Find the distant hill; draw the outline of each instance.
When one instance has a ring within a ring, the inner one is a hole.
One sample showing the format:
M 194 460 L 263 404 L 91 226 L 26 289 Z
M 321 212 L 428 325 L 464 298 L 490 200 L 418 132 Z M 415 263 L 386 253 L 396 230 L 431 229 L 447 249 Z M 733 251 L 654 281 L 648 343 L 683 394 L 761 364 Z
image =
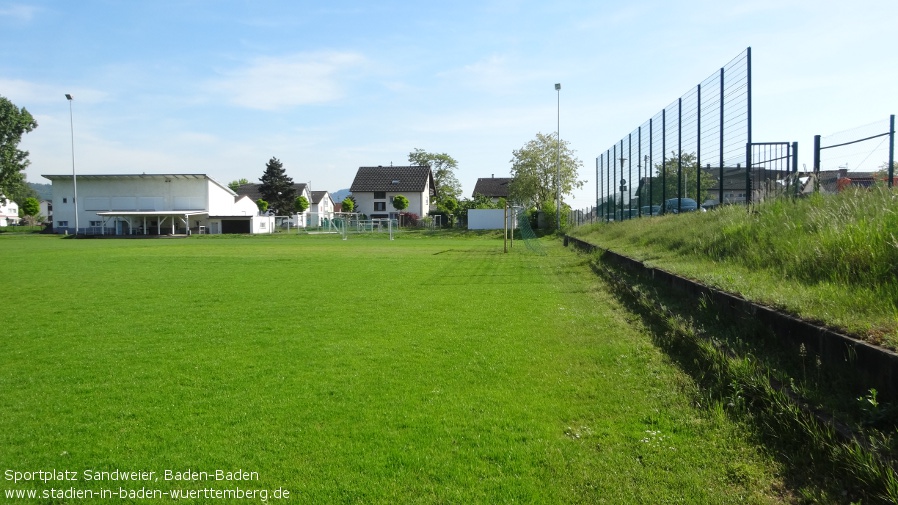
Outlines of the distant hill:
M 27 182 L 28 186 L 36 192 L 38 200 L 52 200 L 52 184 L 46 183 L 48 184 L 39 183 Z
M 350 189 L 341 189 L 331 193 L 331 197 L 334 202 L 338 203 L 342 202 L 345 198 L 351 194 Z

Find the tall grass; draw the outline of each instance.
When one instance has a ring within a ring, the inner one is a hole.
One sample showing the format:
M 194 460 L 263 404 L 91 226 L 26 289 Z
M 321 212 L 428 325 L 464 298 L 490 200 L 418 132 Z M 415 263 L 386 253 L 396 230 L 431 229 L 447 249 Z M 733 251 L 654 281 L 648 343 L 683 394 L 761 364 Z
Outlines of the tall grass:
M 801 199 L 779 199 L 751 207 L 729 206 L 711 212 L 635 220 L 619 223 L 593 225 L 574 230 L 572 234 L 610 248 L 658 263 L 757 300 L 771 304 L 893 347 L 898 345 L 898 211 L 898 193 L 887 188 L 874 188 L 870 190 L 847 191 L 837 195 L 815 195 Z

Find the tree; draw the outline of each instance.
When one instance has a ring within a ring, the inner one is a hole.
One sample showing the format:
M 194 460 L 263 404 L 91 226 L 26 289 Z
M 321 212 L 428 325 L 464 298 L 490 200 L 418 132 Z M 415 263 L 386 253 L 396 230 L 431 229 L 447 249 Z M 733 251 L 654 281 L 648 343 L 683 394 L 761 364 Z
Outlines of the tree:
M 437 195 L 436 203 L 439 204 L 445 198 L 453 198 L 457 200 L 462 193 L 461 185 L 455 174 L 457 167 L 457 161 L 449 155 L 445 153 L 430 153 L 416 147 L 408 156 L 409 162 L 417 166 L 428 166 L 431 168 L 437 188 Z
M 342 202 L 341 207 L 342 205 L 342 212 L 351 213 L 355 210 L 355 203 L 353 199 L 348 195 Z
M 261 213 L 266 213 L 269 207 L 269 203 L 263 199 L 258 199 L 256 202 L 258 208 Z
M 40 202 L 36 199 L 38 198 L 30 197 L 25 199 L 20 207 L 20 211 L 23 217 L 26 216 L 35 216 L 39 214 L 40 210 Z
M 408 208 L 409 202 L 408 198 L 402 195 L 397 195 L 393 197 L 392 202 L 393 207 L 400 212 Z
M 245 178 L 240 178 L 242 179 L 235 180 L 228 183 L 228 187 L 232 190 L 236 192 L 239 187 L 243 185 L 249 184 L 249 181 Z
M 673 150 L 671 156 L 662 163 L 656 164 L 654 178 L 651 183 L 651 195 L 648 182 L 644 182 L 640 191 L 645 197 L 639 195 L 639 205 L 664 205 L 664 200 L 678 197 L 695 199 L 699 205 L 710 197 L 710 189 L 717 185 L 717 179 L 710 172 L 698 170 L 695 153 L 683 153 L 679 161 L 676 154 Z M 701 181 L 701 194 L 696 194 L 696 172 L 700 173 Z M 680 171 L 680 176 L 678 179 L 678 167 Z M 682 193 L 678 190 L 682 185 Z
M 290 212 L 294 207 L 295 196 L 296 196 L 292 178 L 288 177 L 285 172 L 283 165 L 277 158 L 272 157 L 266 165 L 266 169 L 263 175 L 260 179 L 262 183 L 258 189 L 262 197 L 275 212 L 283 214 Z
M 538 133 L 536 137 L 519 150 L 513 151 L 511 174 L 513 179 L 509 186 L 510 198 L 516 202 L 541 208 L 545 202 L 553 202 L 556 197 L 556 187 L 560 188 L 561 197 L 568 195 L 575 189 L 581 188 L 585 182 L 577 178 L 582 162 L 575 157 L 575 151 L 568 146 L 568 142 L 562 140 L 559 148 L 557 137 L 553 134 Z M 556 164 L 556 158 L 560 159 L 560 164 Z M 560 181 L 556 175 L 560 171 Z
M 297 196 L 294 202 L 294 209 L 299 215 L 306 211 L 309 207 L 309 203 L 308 199 L 304 196 Z
M 38 125 L 32 116 L 24 107 L 20 109 L 6 98 L 0 95 L 0 198 L 7 198 L 14 199 L 24 196 L 33 196 L 33 190 L 29 190 L 25 182 L 24 171 L 30 163 L 28 159 L 29 152 L 17 149 L 24 134 L 32 131 Z

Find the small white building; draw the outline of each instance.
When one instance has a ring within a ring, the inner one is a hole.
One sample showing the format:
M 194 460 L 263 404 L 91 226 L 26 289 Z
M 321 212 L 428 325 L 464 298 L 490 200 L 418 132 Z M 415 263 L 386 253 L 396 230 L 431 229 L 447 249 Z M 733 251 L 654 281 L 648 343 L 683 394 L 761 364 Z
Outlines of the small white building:
M 5 198 L 1 193 L 0 196 L 0 226 L 11 226 L 17 224 L 19 220 L 19 208 L 16 202 Z
M 294 198 L 303 197 L 309 202 L 309 207 L 301 213 L 297 213 L 292 209 L 282 212 L 277 210 L 277 217 L 282 220 L 276 223 L 282 227 L 307 227 L 311 212 L 312 193 L 310 192 L 309 187 L 306 183 L 293 183 Z M 240 185 L 235 191 L 239 195 L 248 197 L 254 202 L 264 198 L 260 191 L 261 184 L 255 183 Z
M 272 233 L 274 217 L 260 215 L 256 203 L 246 197 L 239 196 L 228 187 L 203 174 L 121 174 L 117 175 L 76 175 L 78 234 L 117 235 L 168 235 L 202 233 Z M 75 186 L 72 175 L 42 175 L 52 182 L 54 232 L 75 234 Z

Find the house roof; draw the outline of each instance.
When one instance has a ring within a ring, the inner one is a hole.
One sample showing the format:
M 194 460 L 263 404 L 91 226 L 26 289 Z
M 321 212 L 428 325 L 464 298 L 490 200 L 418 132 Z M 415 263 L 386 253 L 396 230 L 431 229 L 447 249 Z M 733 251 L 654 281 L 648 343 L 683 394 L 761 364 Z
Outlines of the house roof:
M 397 166 L 385 167 L 379 166 L 377 167 L 360 167 L 350 188 L 350 192 L 372 192 L 377 191 L 400 192 L 423 192 L 429 187 L 431 195 L 436 195 L 437 189 L 435 185 L 432 172 L 429 166 Z
M 498 178 L 492 177 L 490 178 L 478 178 L 472 196 L 479 194 L 489 197 L 500 197 L 507 198 L 509 194 L 509 185 L 513 178 Z
M 326 197 L 330 198 L 330 195 L 328 191 L 312 191 L 311 194 L 313 204 L 318 204 Z M 333 200 L 332 201 L 333 204 Z
M 237 188 L 236 193 L 241 196 L 247 196 L 254 202 L 263 198 L 259 190 L 261 184 L 255 183 L 250 183 L 248 184 L 241 185 Z M 293 186 L 297 196 L 301 196 L 306 189 L 307 183 L 295 183 Z
M 235 194 L 228 186 L 221 183 L 205 174 L 178 174 L 166 173 L 152 174 L 143 173 L 139 174 L 77 174 L 77 180 L 130 179 L 204 179 L 210 181 L 229 192 Z M 72 174 L 64 175 L 42 174 L 43 177 L 52 181 L 60 180 L 61 181 L 72 179 Z

